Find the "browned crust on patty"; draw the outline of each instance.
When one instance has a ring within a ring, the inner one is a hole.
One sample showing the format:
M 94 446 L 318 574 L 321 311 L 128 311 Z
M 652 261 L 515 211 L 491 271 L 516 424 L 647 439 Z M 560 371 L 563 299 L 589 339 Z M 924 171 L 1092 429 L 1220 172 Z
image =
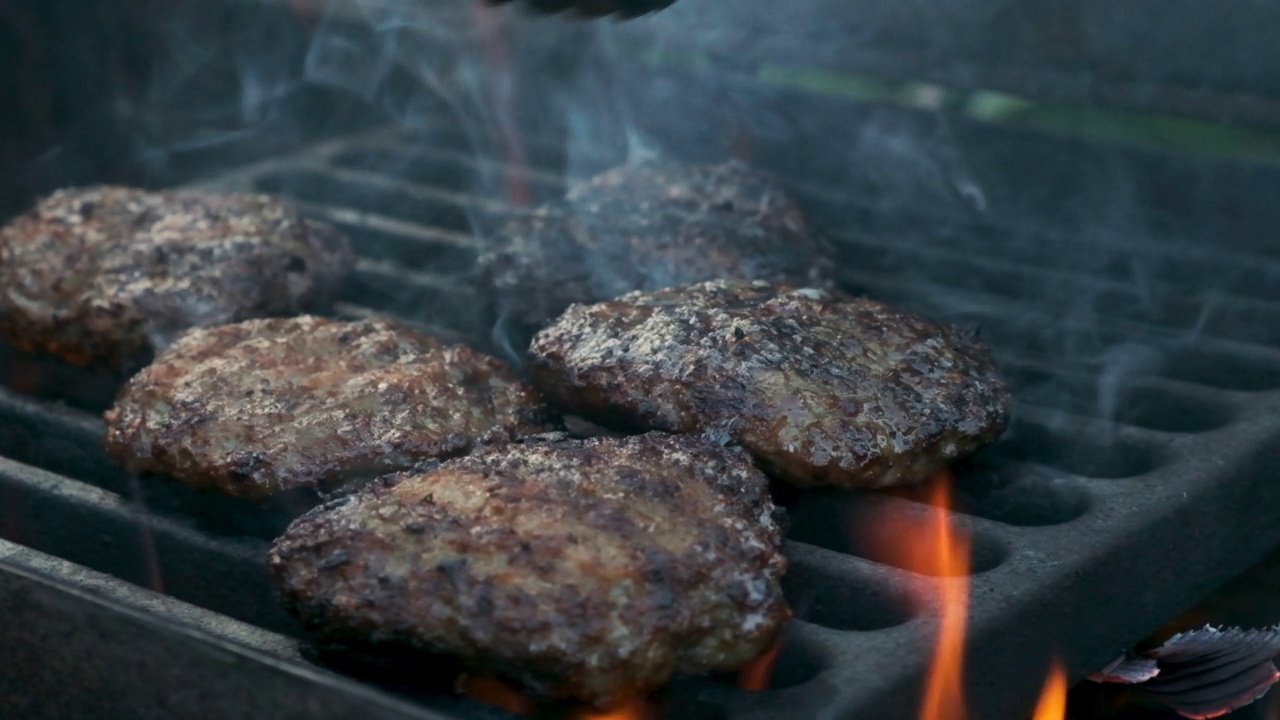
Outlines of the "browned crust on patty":
M 465 453 L 478 442 L 547 431 L 546 413 L 538 394 L 518 380 L 501 361 L 460 345 L 449 345 L 391 322 L 376 320 L 344 322 L 311 316 L 254 320 L 188 332 L 126 384 L 106 416 L 108 453 L 130 471 L 166 474 L 193 486 L 215 488 L 230 495 L 258 498 L 301 487 L 328 487 L 410 468 L 418 461 Z
M 810 234 L 799 207 L 776 181 L 738 161 L 715 164 L 685 164 L 663 161 L 648 161 L 616 168 L 571 187 L 565 202 L 547 205 L 511 221 L 480 261 L 507 320 L 526 327 L 538 327 L 555 317 L 571 304 L 611 299 L 634 290 L 650 290 L 712 279 L 733 278 L 827 284 L 831 266 L 824 245 Z
M 796 485 L 886 486 L 919 482 L 946 464 L 996 439 L 1007 425 L 1011 396 L 987 348 L 970 334 L 870 300 L 814 289 L 798 289 L 761 282 L 716 281 L 649 293 L 634 293 L 612 302 L 575 306 L 535 337 L 528 356 L 533 382 L 553 401 L 590 420 L 617 426 L 679 432 L 722 431 L 744 445 L 775 473 Z
M 459 656 L 471 670 L 515 679 L 540 692 L 602 704 L 662 685 L 674 674 L 738 668 L 769 647 L 790 615 L 779 586 L 786 564 L 766 480 L 743 450 L 722 447 L 703 437 L 654 434 L 635 437 L 568 440 L 560 436 L 483 449 L 422 474 L 407 473 L 303 516 L 276 542 L 269 559 L 272 576 L 287 605 L 310 628 L 331 641 L 363 641 Z
M 121 186 L 94 186 L 57 191 L 0 230 L 0 338 L 25 350 L 50 352 L 76 364 L 96 363 L 124 369 L 136 368 L 185 329 L 260 317 L 326 310 L 355 259 L 345 238 L 331 226 L 303 218 L 290 206 L 267 196 L 183 191 L 154 192 Z

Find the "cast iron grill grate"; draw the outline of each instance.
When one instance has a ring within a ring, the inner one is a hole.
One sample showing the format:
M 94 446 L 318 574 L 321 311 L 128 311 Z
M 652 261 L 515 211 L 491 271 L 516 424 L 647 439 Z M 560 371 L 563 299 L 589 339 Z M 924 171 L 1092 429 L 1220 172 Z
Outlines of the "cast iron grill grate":
M 923 223 L 908 233 L 875 226 L 876 210 L 810 182 L 793 187 L 816 221 L 840 246 L 848 286 L 950 321 L 980 326 L 1012 380 L 1019 406 L 1007 437 L 959 471 L 957 521 L 975 536 L 969 691 L 975 717 L 1013 717 L 1030 707 L 1053 653 L 1078 675 L 1105 663 L 1164 619 L 1189 605 L 1280 543 L 1280 486 L 1269 477 L 1280 456 L 1280 271 L 1272 260 L 1209 250 L 1190 241 L 1104 238 L 1116 256 L 1065 267 L 1043 248 L 1077 240 L 1033 224 Z M 32 698 L 52 691 L 66 707 L 150 708 L 176 688 L 232 717 L 487 717 L 499 713 L 443 691 L 410 691 L 335 674 L 307 654 L 295 624 L 271 598 L 262 557 L 280 517 L 263 517 L 233 501 L 192 494 L 159 479 L 129 477 L 112 465 L 101 448 L 100 410 L 114 380 L 77 372 L 64 377 L 9 354 L 0 370 L 27 394 L 0 389 L 0 605 L 12 618 L 0 631 L 0 646 L 29 659 L 32 670 L 10 676 Z M 349 232 L 361 258 L 338 311 L 347 317 L 386 312 L 418 322 L 431 332 L 503 351 L 489 334 L 483 295 L 474 288 L 475 238 L 519 210 L 491 192 L 502 172 L 438 136 L 427 143 L 381 132 L 329 142 L 292 157 L 273 158 L 203 186 L 280 193 Z M 934 620 L 905 610 L 904 597 L 916 575 L 867 559 L 848 528 L 885 506 L 916 514 L 925 507 L 908 499 L 872 493 L 817 492 L 800 495 L 792 504 L 787 593 L 797 611 L 769 691 L 747 694 L 723 679 L 677 681 L 665 694 L 672 717 L 913 717 Z M 536 200 L 563 193 L 558 173 L 530 171 L 523 176 Z M 70 405 L 35 398 L 51 379 L 84 389 Z M 1196 293 L 1197 279 L 1216 273 L 1232 274 L 1231 289 Z M 77 673 L 77 687 L 51 686 L 41 667 Z M 1124 258 L 1139 258 L 1150 275 L 1136 286 Z

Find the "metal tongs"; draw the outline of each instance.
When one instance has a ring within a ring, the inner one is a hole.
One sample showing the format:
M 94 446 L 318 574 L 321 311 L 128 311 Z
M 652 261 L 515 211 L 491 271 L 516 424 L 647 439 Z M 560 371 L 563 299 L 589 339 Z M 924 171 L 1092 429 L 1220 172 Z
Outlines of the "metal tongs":
M 549 14 L 570 11 L 587 18 L 599 18 L 613 15 L 625 19 L 637 17 L 663 9 L 673 4 L 676 0 L 488 0 L 494 4 L 508 4 L 512 2 L 518 2 L 539 12 Z

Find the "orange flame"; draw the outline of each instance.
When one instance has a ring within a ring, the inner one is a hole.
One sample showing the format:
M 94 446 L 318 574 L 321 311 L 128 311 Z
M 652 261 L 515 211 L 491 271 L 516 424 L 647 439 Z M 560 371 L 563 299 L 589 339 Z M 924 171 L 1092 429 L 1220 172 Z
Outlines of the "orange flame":
M 966 712 L 962 684 L 963 661 L 967 624 L 971 539 L 969 534 L 950 523 L 952 473 L 945 469 L 931 479 L 927 493 L 921 499 L 927 503 L 923 516 L 889 511 L 873 527 L 865 528 L 878 558 L 913 572 L 937 578 L 920 584 L 915 601 L 925 608 L 936 608 L 939 614 L 939 632 L 935 645 L 920 715 L 921 720 L 964 720 Z
M 499 136 L 507 155 L 504 171 L 510 201 L 517 206 L 527 206 L 532 204 L 531 192 L 527 181 L 529 164 L 526 151 L 515 120 L 511 80 L 513 72 L 513 66 L 505 37 L 502 15 L 496 12 L 485 1 L 473 4 L 473 16 L 488 67 L 489 79 L 489 101 L 493 111 Z
M 463 674 L 457 678 L 456 685 L 458 691 L 479 702 L 496 707 L 510 713 L 524 716 L 533 715 L 534 705 L 517 687 L 504 681 L 486 677 L 480 677 Z
M 602 711 L 596 710 L 585 710 L 573 715 L 571 720 L 646 720 L 654 715 L 650 704 L 646 699 L 639 697 L 634 697 L 616 705 L 610 709 Z
M 33 395 L 38 393 L 44 384 L 43 374 L 35 363 L 25 362 L 16 358 L 5 384 L 20 393 Z
M 494 678 L 461 674 L 456 681 L 456 690 L 472 699 L 516 715 L 533 716 L 537 710 L 535 702 L 515 684 Z M 571 720 L 648 720 L 655 715 L 654 705 L 645 697 L 636 696 L 620 702 L 605 710 L 584 708 L 568 711 L 565 716 Z
M 323 0 L 286 0 L 285 5 L 296 17 L 309 27 L 314 27 L 319 21 L 323 12 Z
M 1032 720 L 1065 720 L 1067 703 L 1067 678 L 1065 669 L 1061 662 L 1055 660 L 1051 667 L 1035 711 Z
M 750 691 L 761 691 L 769 688 L 774 667 L 782 647 L 782 641 L 780 640 L 745 666 L 739 672 L 737 684 L 740 689 Z
M 962 684 L 963 659 L 969 594 L 970 538 L 951 527 L 948 512 L 951 505 L 949 485 L 946 481 L 936 481 L 929 512 L 929 528 L 919 542 L 908 542 L 908 550 L 913 556 L 906 559 L 916 571 L 939 576 L 955 576 L 938 582 L 937 590 L 940 609 L 939 632 L 922 709 L 922 720 L 963 720 L 965 712 Z

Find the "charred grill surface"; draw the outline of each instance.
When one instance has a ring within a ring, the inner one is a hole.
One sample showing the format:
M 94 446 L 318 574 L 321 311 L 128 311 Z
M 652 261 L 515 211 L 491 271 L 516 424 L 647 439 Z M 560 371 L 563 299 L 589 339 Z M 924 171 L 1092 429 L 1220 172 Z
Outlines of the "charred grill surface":
M 544 431 L 546 417 L 538 395 L 514 377 L 502 362 L 461 345 L 449 345 L 395 323 L 378 320 L 347 322 L 304 316 L 254 320 L 231 325 L 193 330 L 183 336 L 123 388 L 114 407 L 106 413 L 108 452 L 130 471 L 165 474 L 193 486 L 213 488 L 234 496 L 259 498 L 301 487 L 332 487 L 412 467 L 416 462 L 464 453 L 481 439 L 496 440 Z
M 826 291 L 742 281 L 717 281 L 648 293 L 633 293 L 611 302 L 574 307 L 536 337 L 530 349 L 531 376 L 549 398 L 589 418 L 609 424 L 681 432 L 719 431 L 739 441 L 775 472 L 795 485 L 885 486 L 920 482 L 934 471 L 998 438 L 1007 422 L 1012 400 L 986 347 L 969 334 L 875 302 Z
M 515 678 L 543 692 L 605 703 L 663 685 L 674 672 L 695 673 L 740 667 L 773 643 L 789 613 L 779 585 L 786 564 L 766 480 L 743 450 L 725 448 L 704 437 L 652 434 L 622 439 L 571 440 L 557 435 L 482 450 L 421 474 L 406 473 L 374 484 L 366 491 L 317 509 L 297 520 L 271 550 L 270 567 L 278 589 L 306 625 L 330 640 L 379 642 L 460 656 L 471 668 Z
M 511 221 L 480 263 L 497 293 L 500 313 L 520 327 L 539 327 L 563 312 L 570 304 L 608 300 L 634 290 L 651 290 L 721 278 L 778 281 L 821 285 L 829 283 L 830 263 L 822 244 L 811 236 L 799 207 L 774 180 L 738 161 L 715 164 L 684 164 L 661 161 L 647 161 L 614 169 L 569 188 L 567 202 L 551 204 Z
M 841 249 L 839 277 L 892 304 L 951 322 L 980 324 L 1014 390 L 1016 408 L 1009 429 L 993 447 L 957 467 L 955 524 L 974 533 L 974 564 L 968 634 L 971 717 L 1018 717 L 1033 707 L 1052 651 L 1081 678 L 1248 566 L 1280 541 L 1280 486 L 1271 481 L 1280 446 L 1280 268 L 1262 232 L 1273 226 L 1262 189 L 1280 182 L 1272 169 L 1032 137 L 956 121 L 951 127 L 990 203 L 988 214 L 958 216 L 913 195 L 906 208 L 830 171 L 835 166 L 865 180 L 883 170 L 841 152 L 852 115 L 810 99 L 796 105 L 808 145 L 787 138 L 753 150 L 753 162 L 776 173 Z M 0 695 L 4 716 L 22 716 L 24 698 L 58 698 L 70 716 L 173 716 L 173 692 L 203 692 L 195 713 L 339 719 L 358 715 L 433 720 L 498 717 L 498 712 L 452 693 L 451 674 L 430 681 L 422 664 L 399 664 L 411 683 L 299 651 L 299 629 L 273 599 L 264 560 L 269 546 L 233 530 L 195 531 L 192 518 L 224 505 L 256 522 L 259 505 L 195 493 L 165 477 L 128 477 L 101 451 L 103 424 L 91 416 L 2 389 L 0 412 L 0 605 L 17 621 L 0 624 L 0 649 L 27 660 L 0 678 L 18 691 Z M 730 677 L 678 678 L 658 694 L 672 719 L 802 717 L 913 719 L 937 625 L 911 603 L 922 577 L 869 558 L 853 530 L 861 519 L 923 511 L 916 493 L 827 489 L 790 493 L 785 591 L 794 611 L 767 692 L 742 692 Z M 379 131 L 348 136 L 201 183 L 203 188 L 287 194 L 306 214 L 339 226 L 362 256 L 334 312 L 351 319 L 389 311 L 479 344 L 491 329 L 454 310 L 478 295 L 470 275 L 477 242 L 519 210 L 474 188 L 498 166 L 467 154 L 467 138 Z M 1187 207 L 1194 194 L 1215 208 L 1210 219 L 1185 213 L 1145 234 L 1071 223 L 1019 201 L 1032 196 L 1054 211 L 1115 187 L 1116 175 L 1146 193 L 1148 210 Z M 546 153 L 526 178 L 539 202 L 566 196 L 555 153 Z M 592 166 L 610 167 L 625 160 L 609 151 Z M 169 492 L 200 501 L 164 503 Z M 898 127 L 913 120 L 884 108 Z M 12 388 L 25 378 L 0 371 Z
M 78 364 L 100 363 L 124 369 L 134 369 L 188 328 L 328 308 L 355 259 L 345 238 L 328 224 L 303 218 L 290 205 L 266 196 L 185 191 L 152 192 L 125 187 L 99 186 L 58 191 L 0 230 L 0 337 L 20 348 L 50 352 Z

